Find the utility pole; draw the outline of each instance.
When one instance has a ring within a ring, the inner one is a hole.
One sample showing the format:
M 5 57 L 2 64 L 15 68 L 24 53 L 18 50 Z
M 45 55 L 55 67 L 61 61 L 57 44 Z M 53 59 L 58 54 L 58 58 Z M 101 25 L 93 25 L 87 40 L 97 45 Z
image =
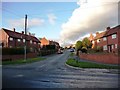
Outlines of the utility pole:
M 27 42 L 26 37 L 27 39 L 26 35 L 27 37 L 27 15 L 25 15 L 25 40 L 24 53 L 24 59 L 26 62 L 27 56 Z

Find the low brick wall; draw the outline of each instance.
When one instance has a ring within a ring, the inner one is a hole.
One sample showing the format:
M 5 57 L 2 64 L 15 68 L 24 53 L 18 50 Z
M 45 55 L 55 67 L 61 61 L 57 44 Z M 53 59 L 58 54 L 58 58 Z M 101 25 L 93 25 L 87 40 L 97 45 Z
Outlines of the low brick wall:
M 2 57 L 2 61 L 13 60 L 24 59 L 24 55 L 3 55 Z M 37 57 L 37 53 L 28 53 L 27 56 L 27 58 L 33 58 Z
M 120 56 L 112 54 L 88 54 L 80 53 L 79 56 L 81 59 L 84 59 L 97 62 L 109 64 L 120 64 Z

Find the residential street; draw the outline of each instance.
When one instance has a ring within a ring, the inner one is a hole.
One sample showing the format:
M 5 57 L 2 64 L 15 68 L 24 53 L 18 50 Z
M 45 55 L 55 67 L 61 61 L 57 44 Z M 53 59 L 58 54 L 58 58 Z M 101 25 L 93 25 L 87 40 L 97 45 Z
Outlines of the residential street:
M 66 51 L 62 54 L 58 54 L 47 56 L 45 57 L 48 59 L 39 62 L 31 63 L 33 64 L 20 65 L 8 66 L 4 66 L 2 70 L 4 72 L 2 73 L 3 79 L 3 88 L 118 88 L 118 75 L 117 73 L 110 70 L 104 69 L 77 69 L 71 68 L 65 65 L 65 61 L 66 61 L 70 53 L 69 51 Z

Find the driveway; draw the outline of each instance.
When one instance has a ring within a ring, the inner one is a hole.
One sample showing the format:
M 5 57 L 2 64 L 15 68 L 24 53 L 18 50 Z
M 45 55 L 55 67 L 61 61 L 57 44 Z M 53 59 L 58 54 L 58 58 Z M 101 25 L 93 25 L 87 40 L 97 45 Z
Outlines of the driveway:
M 69 51 L 66 51 L 62 54 L 57 54 L 49 56 L 47 56 L 47 59 L 39 62 L 35 62 L 30 64 L 20 65 L 10 65 L 4 66 L 2 67 L 3 73 L 2 72 L 3 78 L 3 88 L 118 88 L 118 74 L 114 72 L 113 71 L 115 70 L 101 69 L 77 69 L 71 68 L 65 65 L 65 61 L 67 60 L 70 53 Z

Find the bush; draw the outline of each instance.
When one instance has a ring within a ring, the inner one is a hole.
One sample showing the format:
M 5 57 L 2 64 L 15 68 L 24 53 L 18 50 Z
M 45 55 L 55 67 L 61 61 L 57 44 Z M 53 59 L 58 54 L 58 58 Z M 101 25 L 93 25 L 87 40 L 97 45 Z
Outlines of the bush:
M 92 49 L 97 52 L 103 52 L 103 48 L 99 46 L 95 47 Z
M 87 53 L 87 48 L 86 47 L 82 47 L 81 51 L 83 52 L 81 53 Z

